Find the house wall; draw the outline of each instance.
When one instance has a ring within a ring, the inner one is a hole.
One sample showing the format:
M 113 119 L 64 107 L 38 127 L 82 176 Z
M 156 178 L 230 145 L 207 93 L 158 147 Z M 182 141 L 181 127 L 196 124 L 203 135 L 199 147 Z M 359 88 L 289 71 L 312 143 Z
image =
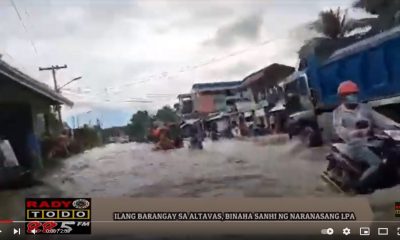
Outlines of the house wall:
M 214 96 L 213 94 L 204 94 L 196 93 L 193 100 L 194 106 L 194 111 L 196 111 L 202 113 L 208 113 L 215 112 L 216 110 L 216 108 Z
M 190 100 L 183 100 L 181 98 L 179 103 L 180 105 L 180 114 L 188 114 L 192 112 L 193 110 L 193 102 L 190 98 Z
M 34 132 L 39 136 L 43 134 L 44 130 L 44 122 L 41 121 L 45 120 L 38 114 L 49 114 L 50 110 L 51 101 L 50 101 L 38 94 L 16 83 L 11 82 L 9 79 L 1 78 L 0 76 L 0 103 L 22 103 L 29 104 L 31 108 L 32 113 L 33 127 Z
M 246 89 L 240 91 L 239 94 L 241 98 L 246 98 L 250 100 L 251 101 L 255 102 L 255 100 L 253 94 L 253 93 L 250 88 L 246 88 Z
M 215 111 L 224 112 L 222 111 L 227 111 L 226 95 L 224 94 L 216 94 L 215 93 L 214 98 Z

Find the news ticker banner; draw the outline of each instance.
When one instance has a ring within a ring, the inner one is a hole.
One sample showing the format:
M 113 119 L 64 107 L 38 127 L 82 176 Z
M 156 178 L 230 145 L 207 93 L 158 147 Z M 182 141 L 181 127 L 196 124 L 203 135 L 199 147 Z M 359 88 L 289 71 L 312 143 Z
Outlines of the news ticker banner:
M 322 228 L 328 228 L 334 225 L 338 227 L 355 227 L 367 226 L 373 221 L 373 213 L 367 199 L 363 198 L 275 198 L 165 198 L 151 199 L 147 198 L 125 199 L 101 199 L 97 198 L 92 200 L 93 207 L 92 218 L 93 223 L 92 232 L 103 234 L 114 232 L 125 234 L 133 233 L 186 234 L 292 234 L 319 234 Z
M 155 199 L 141 198 L 132 199 L 72 198 L 28 198 L 25 203 L 25 233 L 30 234 L 108 234 L 112 233 L 129 234 L 135 233 L 190 234 L 202 233 L 216 234 L 314 234 L 325 228 L 334 227 L 365 227 L 372 223 L 373 215 L 368 200 L 364 198 L 309 198 L 305 199 L 297 198 L 277 198 L 273 199 L 257 198 L 200 198 L 159 198 Z M 400 203 L 395 203 L 393 210 L 394 220 L 398 220 L 400 207 Z

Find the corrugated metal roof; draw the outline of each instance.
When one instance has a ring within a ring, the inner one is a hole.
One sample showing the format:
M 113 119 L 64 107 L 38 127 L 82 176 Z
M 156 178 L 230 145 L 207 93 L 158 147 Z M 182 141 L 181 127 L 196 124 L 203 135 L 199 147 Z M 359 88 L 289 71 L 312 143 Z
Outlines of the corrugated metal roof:
M 241 87 L 245 87 L 249 85 L 262 79 L 267 81 L 269 85 L 275 85 L 277 81 L 281 80 L 281 79 L 286 77 L 291 74 L 295 71 L 295 68 L 286 65 L 275 63 L 272 64 L 257 71 L 244 78 L 241 84 Z
M 17 69 L 11 66 L 7 63 L 0 59 L 0 73 L 6 76 L 10 79 L 48 98 L 59 103 L 64 104 L 68 106 L 73 106 L 73 102 L 56 92 L 47 85 L 34 79 L 31 77 L 23 73 Z
M 270 110 L 268 111 L 271 113 L 278 111 L 284 110 L 285 108 L 284 103 L 281 101 L 280 101 Z
M 187 94 L 180 94 L 176 97 L 179 98 L 190 98 L 192 95 L 189 93 L 185 93 Z
M 377 46 L 386 41 L 400 37 L 400 26 L 387 31 L 377 34 L 376 35 L 362 40 L 350 45 L 346 47 L 335 51 L 331 56 L 326 62 L 327 63 L 331 62 L 350 55 L 363 51 L 363 50 Z
M 242 81 L 230 81 L 228 82 L 222 82 L 204 83 L 199 83 L 195 84 L 192 86 L 192 90 L 197 91 L 201 91 L 199 92 L 206 91 L 214 91 L 225 90 L 234 89 L 238 87 L 240 85 Z

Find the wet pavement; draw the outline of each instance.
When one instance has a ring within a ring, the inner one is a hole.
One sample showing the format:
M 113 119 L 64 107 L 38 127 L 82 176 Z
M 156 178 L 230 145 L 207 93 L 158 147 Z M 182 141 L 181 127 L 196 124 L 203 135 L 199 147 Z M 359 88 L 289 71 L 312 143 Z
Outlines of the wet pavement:
M 107 145 L 64 160 L 57 170 L 53 170 L 43 177 L 45 185 L 23 190 L 4 192 L 0 193 L 1 203 L 0 209 L 2 217 L 17 218 L 23 218 L 15 209 L 21 209 L 25 197 L 120 197 L 216 197 L 223 196 L 248 197 L 339 196 L 336 192 L 320 179 L 320 174 L 326 167 L 325 155 L 327 151 L 326 147 L 310 149 L 306 148 L 298 140 L 278 142 L 271 141 L 269 145 L 260 146 L 250 141 L 225 140 L 213 143 L 206 142 L 204 151 L 192 151 L 186 148 L 172 151 L 151 151 L 152 145 L 133 143 Z M 393 220 L 393 206 L 395 201 L 400 199 L 400 187 L 379 191 L 369 197 L 377 220 Z

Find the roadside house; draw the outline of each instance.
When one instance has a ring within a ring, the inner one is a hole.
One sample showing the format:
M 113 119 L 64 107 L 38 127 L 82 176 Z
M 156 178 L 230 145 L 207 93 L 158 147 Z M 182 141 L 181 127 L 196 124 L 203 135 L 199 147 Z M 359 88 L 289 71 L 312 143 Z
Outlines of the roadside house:
M 178 116 L 179 114 L 181 118 L 185 119 L 189 117 L 193 111 L 193 106 L 192 95 L 188 93 L 186 94 L 182 94 L 178 95 L 179 104 L 178 105 Z
M 230 112 L 234 106 L 234 101 L 236 98 L 236 90 L 240 85 L 242 81 L 230 81 L 228 82 L 199 83 L 192 86 L 192 92 L 193 110 L 201 114 L 207 114 L 219 112 Z
M 282 97 L 283 91 L 280 91 L 279 87 L 277 87 L 279 82 L 285 79 L 295 71 L 296 68 L 285 65 L 274 63 L 258 71 L 251 74 L 244 79 L 241 84 L 239 90 L 242 92 L 251 91 L 252 101 L 255 104 L 251 104 L 257 109 L 251 109 L 255 111 L 257 117 L 262 117 L 263 114 L 267 126 L 271 126 L 270 125 L 269 111 L 279 104 L 280 100 Z M 280 125 L 276 126 L 280 129 L 281 127 Z
M 28 146 L 27 139 L 29 134 L 34 133 L 37 137 L 41 137 L 45 132 L 51 132 L 49 121 L 51 121 L 51 106 L 62 104 L 72 107 L 73 103 L 69 100 L 53 90 L 48 86 L 23 73 L 17 69 L 11 66 L 2 60 L 0 60 L 0 136 L 9 140 L 21 165 L 29 164 L 32 160 L 28 152 Z

